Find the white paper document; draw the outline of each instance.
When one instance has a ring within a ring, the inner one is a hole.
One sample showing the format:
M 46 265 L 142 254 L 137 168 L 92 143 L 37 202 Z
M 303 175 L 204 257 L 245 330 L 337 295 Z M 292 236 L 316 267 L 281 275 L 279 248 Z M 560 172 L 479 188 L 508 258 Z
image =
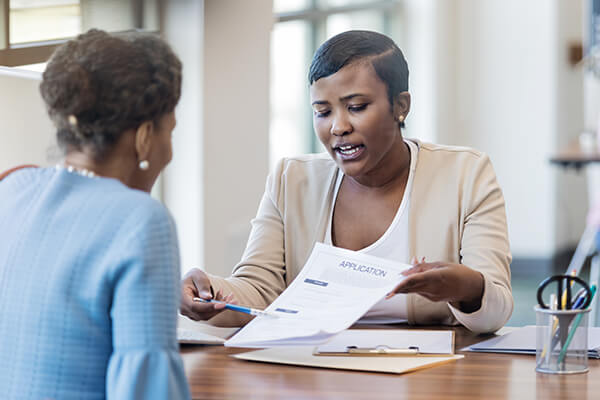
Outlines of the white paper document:
M 500 336 L 496 336 L 490 339 L 469 346 L 462 349 L 462 351 L 484 352 L 503 353 L 529 354 L 536 355 L 536 326 L 532 325 L 519 328 Z M 600 358 L 600 327 L 588 327 L 588 358 Z
M 193 321 L 179 314 L 178 319 L 177 338 L 179 343 L 186 344 L 223 344 L 226 340 L 229 337 L 236 332 L 240 328 L 225 328 L 212 326 L 204 322 Z
M 336 334 L 349 327 L 405 278 L 400 273 L 412 266 L 348 250 L 317 243 L 303 269 L 292 283 L 266 310 L 278 317 L 261 316 L 255 318 L 230 339 L 225 342 L 225 346 L 246 347 L 267 347 L 283 345 L 313 345 L 323 343 Z

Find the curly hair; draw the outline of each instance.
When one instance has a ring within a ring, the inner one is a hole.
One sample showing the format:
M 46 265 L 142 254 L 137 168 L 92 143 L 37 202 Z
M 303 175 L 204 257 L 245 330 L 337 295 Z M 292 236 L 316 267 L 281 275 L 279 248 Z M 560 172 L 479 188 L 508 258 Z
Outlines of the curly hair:
M 50 117 L 55 124 L 58 144 L 65 153 L 74 150 L 90 149 L 97 160 L 103 158 L 125 131 L 136 128 L 145 121 L 156 121 L 163 115 L 173 111 L 180 98 L 182 73 L 182 64 L 167 43 L 154 35 L 137 33 L 115 36 L 100 30 L 92 29 L 59 47 L 51 57 L 43 74 L 40 90 Z

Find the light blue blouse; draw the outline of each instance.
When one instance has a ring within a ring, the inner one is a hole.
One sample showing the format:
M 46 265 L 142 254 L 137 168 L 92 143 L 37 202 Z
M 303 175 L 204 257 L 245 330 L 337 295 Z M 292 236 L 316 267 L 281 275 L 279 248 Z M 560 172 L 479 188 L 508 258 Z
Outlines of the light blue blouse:
M 0 391 L 2 399 L 177 399 L 190 397 L 176 338 L 177 310 L 179 302 L 179 253 L 174 223 L 167 210 L 144 192 L 131 189 L 114 179 L 85 177 L 62 169 L 41 168 L 16 171 L 0 182 Z

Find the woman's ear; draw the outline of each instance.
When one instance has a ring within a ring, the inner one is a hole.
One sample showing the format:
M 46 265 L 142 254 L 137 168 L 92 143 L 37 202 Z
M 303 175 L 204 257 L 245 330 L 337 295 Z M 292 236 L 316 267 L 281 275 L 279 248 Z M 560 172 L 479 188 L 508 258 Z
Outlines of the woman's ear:
M 393 108 L 393 114 L 397 119 L 400 115 L 404 119 L 410 111 L 411 99 L 410 93 L 406 91 L 399 93 L 396 97 L 394 101 Z
M 153 121 L 144 121 L 137 129 L 135 135 L 135 145 L 138 161 L 147 160 L 149 156 L 151 151 L 154 126 Z

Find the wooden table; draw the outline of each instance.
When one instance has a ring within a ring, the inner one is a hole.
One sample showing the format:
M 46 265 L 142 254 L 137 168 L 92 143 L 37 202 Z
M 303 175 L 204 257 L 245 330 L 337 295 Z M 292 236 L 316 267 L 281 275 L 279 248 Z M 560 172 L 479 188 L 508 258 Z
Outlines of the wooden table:
M 240 360 L 227 356 L 249 350 L 227 348 L 220 346 L 184 346 L 181 351 L 193 399 L 408 399 L 412 400 L 453 399 L 570 399 L 583 400 L 600 399 L 600 360 L 589 360 L 590 371 L 585 374 L 564 376 L 535 373 L 535 356 L 462 352 L 458 349 L 491 337 L 474 335 L 461 327 L 444 329 L 454 329 L 456 333 L 456 351 L 465 355 L 464 359 L 439 366 L 401 375 L 379 373 L 347 371 L 260 363 Z

